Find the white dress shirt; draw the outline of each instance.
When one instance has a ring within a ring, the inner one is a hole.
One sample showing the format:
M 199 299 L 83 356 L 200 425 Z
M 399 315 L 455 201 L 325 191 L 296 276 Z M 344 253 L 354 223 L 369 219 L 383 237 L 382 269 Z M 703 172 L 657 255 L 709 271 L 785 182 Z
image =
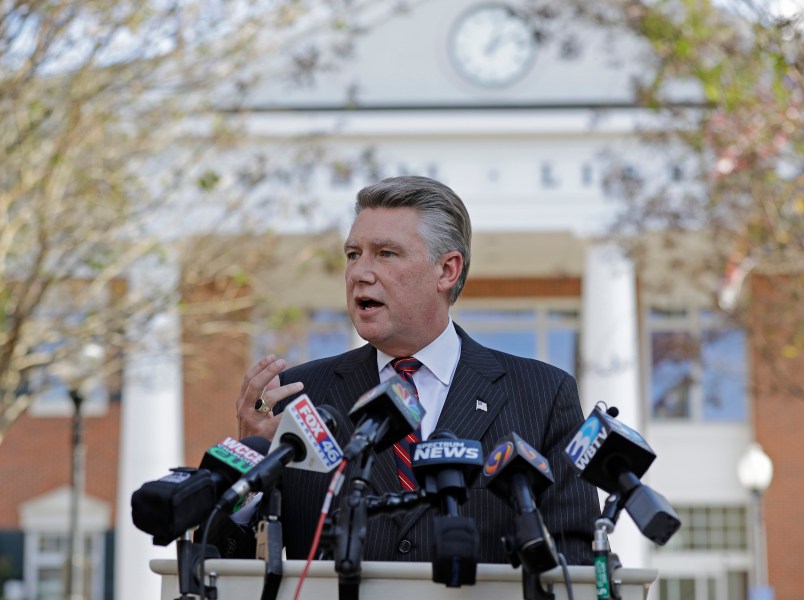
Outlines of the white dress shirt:
M 450 318 L 448 325 L 438 338 L 412 356 L 422 363 L 422 367 L 412 375 L 418 393 L 420 402 L 426 412 L 421 424 L 422 439 L 426 440 L 434 430 L 443 407 L 460 357 L 461 341 Z M 377 361 L 380 381 L 384 382 L 394 375 L 395 371 L 390 363 L 396 358 L 377 350 Z

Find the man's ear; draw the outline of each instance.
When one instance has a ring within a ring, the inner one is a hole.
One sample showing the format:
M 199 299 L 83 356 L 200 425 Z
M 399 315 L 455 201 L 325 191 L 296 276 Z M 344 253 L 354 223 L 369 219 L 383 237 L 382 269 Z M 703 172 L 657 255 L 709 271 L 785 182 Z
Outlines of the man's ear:
M 459 251 L 454 251 L 443 254 L 439 261 L 440 271 L 438 282 L 438 292 L 447 292 L 455 286 L 461 274 L 463 267 L 463 258 Z

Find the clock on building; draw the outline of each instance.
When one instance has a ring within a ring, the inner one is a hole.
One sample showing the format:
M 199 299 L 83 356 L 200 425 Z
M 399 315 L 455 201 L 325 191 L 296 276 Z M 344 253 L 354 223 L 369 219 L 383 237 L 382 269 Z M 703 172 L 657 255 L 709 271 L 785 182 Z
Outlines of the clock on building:
M 470 9 L 459 17 L 450 32 L 449 41 L 449 51 L 452 62 L 458 73 L 469 82 L 480 86 L 498 88 L 514 83 L 527 73 L 533 60 L 535 50 L 531 28 L 526 21 L 510 7 L 500 4 L 481 4 Z

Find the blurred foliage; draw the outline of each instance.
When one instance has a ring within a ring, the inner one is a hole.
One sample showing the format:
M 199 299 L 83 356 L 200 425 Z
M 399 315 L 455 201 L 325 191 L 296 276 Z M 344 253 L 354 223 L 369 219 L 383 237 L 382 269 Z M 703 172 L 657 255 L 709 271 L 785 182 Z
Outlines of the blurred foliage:
M 708 0 L 609 0 L 599 3 L 576 3 L 577 12 L 599 24 L 629 33 L 646 42 L 645 68 L 635 85 L 637 104 L 653 110 L 656 120 L 639 132 L 646 155 L 673 166 L 674 177 L 657 177 L 654 172 L 637 173 L 626 161 L 614 162 L 605 184 L 610 195 L 624 204 L 613 233 L 626 241 L 637 260 L 647 257 L 647 248 L 658 239 L 666 250 L 675 252 L 687 233 L 701 234 L 704 252 L 678 252 L 672 267 L 698 281 L 717 304 L 751 333 L 755 349 L 770 367 L 801 360 L 804 350 L 804 134 L 804 13 L 782 15 L 772 11 L 774 5 L 757 2 L 712 2 Z M 780 384 L 786 393 L 803 396 L 804 387 L 799 376 L 795 382 L 789 376 Z M 759 295 L 752 282 L 760 275 L 775 288 L 772 294 Z
M 251 274 L 273 263 L 270 224 L 288 214 L 287 201 L 313 206 L 309 184 L 313 165 L 325 160 L 315 139 L 290 140 L 281 156 L 270 156 L 248 144 L 243 134 L 243 103 L 258 85 L 288 86 L 348 58 L 350 50 L 349 2 L 204 0 L 114 0 L 110 1 L 34 0 L 3 3 L 0 9 L 0 329 L 0 439 L 63 367 L 90 346 L 101 345 L 105 353 L 103 376 L 119 378 L 124 356 L 156 317 L 200 288 L 220 291 L 214 302 L 207 297 L 202 306 L 179 302 L 179 311 L 214 316 L 214 331 L 242 325 L 244 309 L 275 302 L 271 290 Z M 298 43 L 297 25 L 307 20 L 330 32 L 316 47 Z M 235 243 L 252 234 L 262 241 L 238 252 Z M 164 281 L 179 272 L 179 282 Z M 184 319 L 201 326 L 202 319 Z

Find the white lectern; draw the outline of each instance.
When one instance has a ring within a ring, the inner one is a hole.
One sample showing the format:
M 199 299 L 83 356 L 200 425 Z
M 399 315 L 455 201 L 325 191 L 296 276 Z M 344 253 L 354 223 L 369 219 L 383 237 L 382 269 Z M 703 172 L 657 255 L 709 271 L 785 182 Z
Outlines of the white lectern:
M 476 585 L 450 588 L 432 582 L 432 568 L 430 563 L 393 562 L 363 562 L 360 590 L 361 600 L 399 600 L 403 588 L 405 596 L 419 600 L 520 600 L 523 596 L 520 570 L 504 564 L 478 564 Z M 214 574 L 219 600 L 258 600 L 262 592 L 265 564 L 262 560 L 242 559 L 208 559 L 205 564 L 206 574 Z M 338 599 L 338 577 L 332 561 L 313 561 L 302 587 L 301 600 Z M 623 600 L 645 600 L 650 585 L 657 577 L 658 571 L 654 569 L 617 569 L 614 578 L 622 583 L 620 589 Z M 150 561 L 152 571 L 162 576 L 161 600 L 173 600 L 179 597 L 177 561 L 160 559 Z M 578 600 L 592 600 L 596 598 L 594 567 L 569 566 L 569 572 L 574 598 Z M 276 600 L 292 600 L 305 562 L 290 560 L 284 562 L 282 583 Z M 543 588 L 552 583 L 556 600 L 568 600 L 561 568 L 556 568 L 541 575 Z

